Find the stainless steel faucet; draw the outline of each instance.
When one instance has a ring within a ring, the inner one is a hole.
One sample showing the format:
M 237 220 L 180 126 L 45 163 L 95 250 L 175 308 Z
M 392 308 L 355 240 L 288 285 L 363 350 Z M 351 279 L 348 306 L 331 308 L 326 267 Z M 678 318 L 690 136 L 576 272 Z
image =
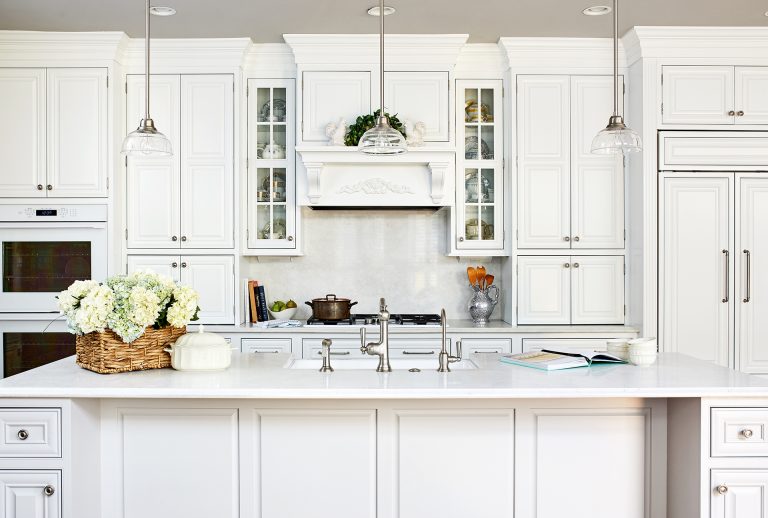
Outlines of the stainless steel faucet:
M 322 348 L 321 352 L 322 356 L 322 365 L 318 372 L 333 372 L 334 370 L 331 365 L 331 357 L 330 348 L 332 344 L 332 339 L 324 339 L 322 342 Z
M 380 332 L 379 342 L 366 343 L 366 331 L 365 327 L 361 327 L 360 335 L 361 341 L 361 353 L 379 356 L 379 361 L 376 372 L 391 372 L 392 370 L 389 360 L 389 342 L 388 337 L 390 314 L 387 310 L 385 299 L 381 297 L 380 302 L 379 320 Z
M 462 354 L 461 341 L 457 342 L 457 356 L 450 355 L 450 352 L 447 339 L 447 322 L 445 310 L 441 309 L 441 339 L 442 343 L 441 347 L 441 351 L 438 356 L 439 364 L 437 371 L 440 372 L 450 372 L 450 363 L 458 362 L 462 360 Z

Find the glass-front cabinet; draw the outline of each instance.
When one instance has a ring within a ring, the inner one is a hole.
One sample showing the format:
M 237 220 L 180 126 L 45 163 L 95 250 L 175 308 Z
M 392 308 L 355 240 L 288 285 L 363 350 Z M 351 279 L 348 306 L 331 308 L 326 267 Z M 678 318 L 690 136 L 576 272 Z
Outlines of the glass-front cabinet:
M 246 253 L 254 255 L 290 255 L 297 250 L 297 212 L 295 188 L 295 130 L 294 126 L 295 84 L 294 79 L 249 79 L 247 92 L 248 106 L 248 139 L 247 202 L 248 216 L 246 238 Z
M 485 255 L 500 255 L 504 253 L 503 180 L 503 135 L 502 84 L 500 80 L 457 80 L 457 165 L 455 223 L 455 255 L 465 255 L 476 251 Z

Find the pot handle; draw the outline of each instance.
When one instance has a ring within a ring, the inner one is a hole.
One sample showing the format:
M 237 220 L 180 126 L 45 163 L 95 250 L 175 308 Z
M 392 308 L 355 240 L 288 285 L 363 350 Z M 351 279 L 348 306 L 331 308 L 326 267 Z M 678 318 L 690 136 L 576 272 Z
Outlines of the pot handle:
M 305 304 L 309 306 L 313 309 L 314 309 L 313 304 L 312 302 L 306 301 L 305 300 Z
M 170 353 L 174 352 L 173 351 L 172 348 L 168 347 L 166 348 L 164 348 L 163 351 Z
M 351 302 L 349 305 L 350 308 L 355 305 L 359 303 L 356 300 L 355 302 Z
M 325 298 L 325 300 L 330 301 L 335 301 L 337 298 L 338 297 L 334 294 L 327 294 Z

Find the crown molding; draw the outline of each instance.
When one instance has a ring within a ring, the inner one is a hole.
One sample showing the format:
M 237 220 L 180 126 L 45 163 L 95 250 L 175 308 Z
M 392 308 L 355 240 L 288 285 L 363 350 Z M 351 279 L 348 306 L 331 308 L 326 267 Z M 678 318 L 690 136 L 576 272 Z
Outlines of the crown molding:
M 507 68 L 507 60 L 504 51 L 498 44 L 490 43 L 485 43 L 481 44 L 468 44 L 464 46 L 459 54 L 454 73 L 455 77 L 460 78 L 472 78 L 499 79 L 503 78 L 504 73 Z
M 123 32 L 54 32 L 32 31 L 0 31 L 0 62 L 4 66 L 22 65 L 27 66 L 83 66 L 83 64 L 105 66 L 117 60 L 128 43 L 128 38 Z
M 346 65 L 363 65 L 368 66 L 379 61 L 379 36 L 375 34 L 284 34 L 283 38 L 292 50 L 297 65 L 332 65 L 337 67 L 340 62 Z M 461 49 L 466 45 L 468 34 L 428 35 L 407 35 L 391 34 L 385 35 L 386 61 L 388 67 L 400 65 L 421 65 L 434 68 L 454 67 Z
M 768 58 L 768 27 L 660 27 L 638 26 L 633 28 L 622 38 L 627 50 L 627 61 L 631 64 L 640 59 L 645 58 Z
M 613 43 L 611 38 L 561 38 L 541 37 L 531 38 L 501 37 L 498 44 L 505 54 L 508 68 L 542 69 L 593 69 L 600 71 L 613 68 Z M 619 48 L 619 67 L 625 67 L 624 52 L 620 41 Z
M 279 77 L 295 77 L 296 73 L 296 65 L 294 59 L 293 53 L 289 45 L 284 43 L 269 43 L 265 44 L 251 44 L 246 51 L 243 66 L 244 71 L 246 76 Z
M 161 39 L 153 38 L 151 42 L 152 73 L 179 73 L 200 71 L 213 72 L 233 72 L 241 67 L 247 50 L 252 43 L 249 38 Z M 130 39 L 121 59 L 127 73 L 144 73 L 144 49 L 145 39 Z

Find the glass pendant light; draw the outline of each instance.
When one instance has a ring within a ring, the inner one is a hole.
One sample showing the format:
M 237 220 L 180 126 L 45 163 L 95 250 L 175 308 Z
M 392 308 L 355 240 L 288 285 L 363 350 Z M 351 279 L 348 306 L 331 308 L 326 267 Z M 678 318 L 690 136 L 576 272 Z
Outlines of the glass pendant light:
M 390 126 L 388 118 L 384 114 L 384 21 L 385 14 L 384 0 L 380 0 L 379 4 L 380 28 L 380 106 L 379 117 L 375 126 L 364 133 L 359 142 L 358 149 L 366 154 L 385 155 L 401 154 L 407 151 L 406 141 L 402 134 L 398 131 Z
M 639 134 L 625 125 L 623 118 L 618 112 L 619 87 L 618 72 L 618 0 L 613 0 L 613 45 L 614 69 L 613 73 L 614 103 L 613 113 L 606 128 L 600 131 L 594 138 L 591 145 L 591 152 L 595 154 L 623 154 L 633 152 L 638 152 L 642 150 L 642 143 Z
M 149 155 L 162 156 L 172 155 L 172 146 L 168 138 L 156 129 L 149 113 L 150 97 L 150 0 L 146 0 L 145 43 L 145 116 L 140 122 L 138 128 L 127 135 L 123 142 L 121 151 L 122 155 L 135 156 L 145 156 Z

